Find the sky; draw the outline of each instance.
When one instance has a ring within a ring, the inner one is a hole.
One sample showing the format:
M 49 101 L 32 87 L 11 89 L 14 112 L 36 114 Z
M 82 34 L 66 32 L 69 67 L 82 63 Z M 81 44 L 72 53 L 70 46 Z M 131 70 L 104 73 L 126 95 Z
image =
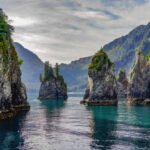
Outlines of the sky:
M 150 20 L 150 0 L 0 0 L 0 8 L 2 8 L 9 17 L 11 23 L 15 28 L 15 32 L 13 33 L 13 37 L 14 41 L 18 42 L 35 53 L 44 61 L 49 60 L 53 64 L 57 62 L 60 63 L 68 63 L 79 58 L 93 55 L 97 51 L 105 44 L 117 38 L 126 34 L 134 28 L 139 25 L 143 24 L 147 24 Z

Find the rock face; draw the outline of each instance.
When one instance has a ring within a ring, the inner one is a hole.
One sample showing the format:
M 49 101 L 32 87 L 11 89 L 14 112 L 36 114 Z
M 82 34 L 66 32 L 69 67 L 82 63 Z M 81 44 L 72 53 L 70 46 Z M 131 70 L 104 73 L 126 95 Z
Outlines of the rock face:
M 66 87 L 62 85 L 60 81 L 54 79 L 50 79 L 52 80 L 44 82 L 41 84 L 39 95 L 39 99 L 52 99 L 56 100 L 60 99 L 65 100 L 67 99 L 67 94 Z
M 136 61 L 136 62 L 131 73 L 131 78 L 128 90 L 128 103 L 131 104 L 150 104 L 150 60 L 148 55 L 148 57 L 144 56 L 142 52 L 137 52 Z
M 120 70 L 119 75 L 117 81 L 117 97 L 120 98 L 126 98 L 127 96 L 128 81 L 126 74 L 126 72 L 124 70 Z
M 0 119 L 5 119 L 14 116 L 18 111 L 27 110 L 30 108 L 28 103 L 27 100 L 26 89 L 24 85 L 21 81 L 21 76 L 20 65 L 22 62 L 19 58 L 14 47 L 12 43 L 11 36 L 11 32 L 13 28 L 9 25 L 8 24 L 6 20 L 7 17 L 5 15 L 1 9 L 0 12 Z
M 89 105 L 116 105 L 117 103 L 116 83 L 116 81 L 114 73 L 114 66 L 112 62 L 109 59 L 107 55 L 104 51 L 105 50 L 101 50 L 95 54 L 89 67 L 88 72 L 88 83 L 86 91 L 84 96 L 84 100 L 80 102 L 82 103 L 86 103 Z
M 66 100 L 67 98 L 67 87 L 65 82 L 64 81 L 63 77 L 59 74 L 59 69 L 57 64 L 55 68 L 52 68 L 47 61 L 45 64 L 44 71 L 45 69 L 44 73 L 44 77 L 41 76 L 41 85 L 39 93 L 39 99 L 44 99 L 61 100 Z

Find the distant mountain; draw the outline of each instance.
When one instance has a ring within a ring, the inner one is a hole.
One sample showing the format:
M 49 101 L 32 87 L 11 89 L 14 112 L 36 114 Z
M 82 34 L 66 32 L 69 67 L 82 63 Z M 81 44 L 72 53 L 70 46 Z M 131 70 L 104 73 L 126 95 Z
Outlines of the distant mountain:
M 23 63 L 21 67 L 22 73 L 22 79 L 23 81 L 26 85 L 28 90 L 32 90 L 36 91 L 39 90 L 40 86 L 39 76 L 43 71 L 44 64 L 43 63 L 36 54 L 35 54 L 29 50 L 25 48 L 20 44 L 15 42 L 14 45 L 19 56 L 23 61 Z
M 103 49 L 107 52 L 109 57 L 111 60 L 111 61 L 115 63 L 115 69 L 116 75 L 120 69 L 123 68 L 125 69 L 128 74 L 130 70 L 130 68 L 135 60 L 135 53 L 137 49 L 141 49 L 146 55 L 149 51 L 150 53 L 150 23 L 146 24 L 148 25 L 141 25 L 134 29 L 126 35 L 116 39 L 109 43 L 105 45 L 104 45 Z M 92 56 L 90 57 L 82 58 L 78 60 L 74 61 L 70 64 L 69 65 L 65 64 L 61 65 L 61 71 L 71 90 L 79 90 L 77 91 L 84 90 L 85 88 L 87 76 L 87 67 L 91 60 Z
M 137 49 L 141 49 L 145 55 L 146 54 L 150 51 L 150 23 L 146 24 L 148 25 L 141 25 L 134 29 L 126 35 L 116 39 L 109 43 L 105 45 L 104 45 L 103 49 L 107 52 L 110 58 L 115 64 L 115 69 L 116 75 L 119 70 L 119 69 L 123 68 L 129 73 L 130 68 L 132 65 L 135 59 L 135 53 Z M 90 63 L 92 56 L 88 57 L 78 59 L 80 60 L 73 61 L 69 64 L 61 64 L 60 67 L 60 72 L 64 77 L 65 80 L 68 85 L 70 91 L 81 91 L 85 90 L 87 78 L 87 72 L 88 64 Z M 33 84 L 38 85 L 34 88 L 39 88 L 39 75 L 43 70 L 43 64 L 41 60 L 34 54 L 30 51 L 24 48 L 24 47 L 17 43 L 15 43 L 15 46 L 19 55 L 24 61 L 22 68 L 23 79 L 26 84 L 28 85 L 29 89 L 33 89 L 34 87 L 35 86 L 30 86 L 30 84 L 35 85 Z
M 137 49 L 139 49 L 145 53 L 143 54 L 146 54 L 150 52 L 150 23 L 146 24 L 148 25 L 141 25 L 137 27 L 130 32 L 126 35 L 119 38 L 105 45 L 104 48 L 107 52 L 112 61 L 115 62 L 116 66 L 116 71 L 117 73 L 120 68 L 125 68 L 128 73 L 129 71 L 129 70 L 135 59 L 135 53 Z
M 70 91 L 78 91 L 80 88 L 80 91 L 83 91 L 84 90 L 86 86 L 87 76 L 87 69 L 89 64 L 91 60 L 91 57 L 87 57 L 83 58 L 78 59 L 80 60 L 73 61 L 69 64 L 61 64 L 60 67 L 60 72 L 64 77 L 65 80 L 68 85 L 69 92 Z

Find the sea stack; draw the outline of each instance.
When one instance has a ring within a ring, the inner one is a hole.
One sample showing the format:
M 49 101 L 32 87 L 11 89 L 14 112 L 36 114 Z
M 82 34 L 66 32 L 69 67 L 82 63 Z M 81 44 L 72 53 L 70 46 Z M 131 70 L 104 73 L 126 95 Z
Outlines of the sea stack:
M 59 67 L 57 63 L 56 64 L 54 68 L 50 65 L 48 61 L 46 63 L 45 61 L 44 68 L 44 75 L 40 75 L 41 86 L 40 88 L 39 95 L 39 99 L 42 100 L 46 99 L 57 100 L 66 100 L 68 96 L 67 95 L 67 86 L 65 82 L 64 81 L 63 75 L 62 77 L 59 72 Z
M 126 98 L 127 96 L 128 82 L 128 81 L 125 70 L 121 69 L 119 72 L 119 74 L 117 80 L 117 97 L 120 98 Z
M 106 53 L 102 48 L 101 50 L 96 53 L 93 57 L 88 69 L 88 83 L 86 91 L 84 96 L 84 100 L 80 102 L 83 103 L 90 105 L 117 105 L 117 100 L 116 85 L 116 81 L 114 73 L 114 64 L 111 62 Z
M 150 104 L 150 55 L 144 56 L 144 54 L 140 51 L 138 51 L 136 55 L 136 61 L 132 69 L 130 76 L 130 81 L 128 91 L 128 104 L 134 105 L 149 104 Z
M 20 111 L 24 111 L 29 110 L 30 107 L 27 101 L 26 89 L 24 85 L 21 81 L 21 74 L 20 65 L 22 64 L 22 60 L 20 59 L 19 58 L 14 47 L 11 37 L 11 32 L 15 29 L 7 23 L 7 17 L 2 10 L 1 8 L 0 10 L 0 119 L 6 119 L 14 116 Z

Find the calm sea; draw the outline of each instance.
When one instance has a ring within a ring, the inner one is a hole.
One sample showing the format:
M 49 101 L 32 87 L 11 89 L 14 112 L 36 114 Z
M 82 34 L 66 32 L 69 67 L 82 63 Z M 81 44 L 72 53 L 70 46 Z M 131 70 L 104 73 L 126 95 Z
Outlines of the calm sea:
M 29 94 L 28 98 L 31 106 L 30 112 L 26 113 L 22 113 L 14 118 L 10 120 L 0 121 L 0 150 L 64 150 L 150 150 L 150 107 L 130 106 L 123 105 L 124 99 L 119 99 L 119 107 L 111 106 L 103 106 L 89 107 L 82 105 L 80 105 L 80 101 L 82 98 L 80 94 L 74 94 L 72 93 L 69 97 L 68 101 L 60 101 L 50 100 L 40 101 L 36 98 L 38 94 L 34 93 L 35 94 Z

